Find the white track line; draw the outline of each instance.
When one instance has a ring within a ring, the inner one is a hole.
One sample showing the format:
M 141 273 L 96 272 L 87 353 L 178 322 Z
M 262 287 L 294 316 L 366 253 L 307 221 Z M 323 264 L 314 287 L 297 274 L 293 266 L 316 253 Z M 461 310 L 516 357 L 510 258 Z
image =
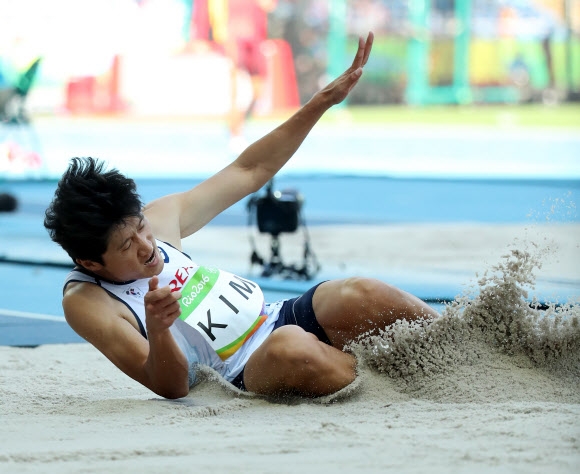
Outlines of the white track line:
M 49 321 L 62 322 L 67 323 L 64 317 L 55 316 L 42 314 L 38 313 L 30 313 L 4 309 L 0 308 L 0 316 L 21 318 L 30 319 L 48 320 Z

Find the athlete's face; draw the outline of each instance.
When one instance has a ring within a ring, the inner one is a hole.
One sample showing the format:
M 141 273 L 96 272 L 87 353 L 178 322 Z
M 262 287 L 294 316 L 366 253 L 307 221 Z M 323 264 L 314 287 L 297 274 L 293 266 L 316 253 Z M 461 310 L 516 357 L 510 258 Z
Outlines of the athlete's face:
M 148 220 L 143 216 L 129 218 L 111 232 L 107 249 L 103 256 L 104 265 L 92 262 L 88 265 L 82 262 L 83 266 L 96 273 L 103 278 L 114 281 L 125 281 L 151 277 L 157 275 L 162 271 L 164 263 L 160 255 Z

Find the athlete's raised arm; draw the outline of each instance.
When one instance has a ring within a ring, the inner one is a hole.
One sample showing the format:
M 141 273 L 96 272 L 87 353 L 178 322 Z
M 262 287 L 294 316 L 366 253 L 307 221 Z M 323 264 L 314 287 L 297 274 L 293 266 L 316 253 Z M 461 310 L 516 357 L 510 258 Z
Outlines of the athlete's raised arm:
M 356 55 L 350 67 L 336 79 L 314 95 L 312 99 L 281 125 L 248 147 L 236 160 L 213 176 L 188 191 L 163 197 L 147 205 L 144 211 L 150 222 L 157 238 L 167 241 L 180 249 L 181 239 L 195 232 L 228 207 L 261 188 L 267 181 L 271 179 L 294 154 L 314 126 L 326 111 L 334 105 L 343 101 L 359 80 L 370 55 L 374 37 L 371 31 L 366 39 L 360 38 Z

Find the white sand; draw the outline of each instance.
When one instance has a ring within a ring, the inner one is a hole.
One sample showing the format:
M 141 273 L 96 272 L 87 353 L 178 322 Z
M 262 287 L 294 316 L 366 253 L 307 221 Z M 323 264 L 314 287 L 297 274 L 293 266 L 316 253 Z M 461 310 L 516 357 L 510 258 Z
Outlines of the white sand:
M 459 276 L 467 285 L 477 271 L 482 276 L 490 264 L 499 264 L 475 290 L 469 305 L 462 304 L 427 328 L 395 327 L 387 336 L 356 345 L 353 350 L 361 357 L 360 377 L 340 394 L 320 400 L 266 400 L 228 389 L 210 376 L 181 401 L 164 401 L 125 376 L 88 344 L 50 345 L 32 349 L 0 347 L 0 473 L 233 472 L 281 473 L 292 472 L 576 473 L 580 464 L 580 332 L 577 305 L 566 312 L 558 326 L 559 317 L 535 320 L 535 314 L 521 299 L 520 286 L 526 287 L 536 257 L 545 262 L 537 274 L 537 281 L 557 281 L 579 288 L 579 225 L 554 225 L 532 229 L 503 226 L 424 226 L 343 229 L 319 228 L 311 230 L 314 248 L 328 271 L 383 273 L 387 264 L 391 273 L 408 271 L 420 275 L 441 273 L 442 277 Z M 227 236 L 235 242 L 225 251 L 232 253 L 229 267 L 239 265 L 248 251 L 245 230 L 207 228 L 187 244 L 193 249 L 206 249 L 205 257 L 214 257 L 211 244 Z M 502 259 L 517 238 L 515 248 L 533 252 Z M 536 243 L 544 243 L 553 250 L 549 255 L 529 244 L 530 232 Z

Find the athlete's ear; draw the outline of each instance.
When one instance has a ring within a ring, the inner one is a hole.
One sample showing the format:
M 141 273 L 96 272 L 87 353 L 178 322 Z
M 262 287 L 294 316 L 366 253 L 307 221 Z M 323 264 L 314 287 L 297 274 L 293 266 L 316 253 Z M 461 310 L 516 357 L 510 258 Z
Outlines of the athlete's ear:
M 102 269 L 103 265 L 97 262 L 91 261 L 93 260 L 81 259 L 76 259 L 75 262 L 79 265 L 90 271 L 94 272 L 99 270 Z

